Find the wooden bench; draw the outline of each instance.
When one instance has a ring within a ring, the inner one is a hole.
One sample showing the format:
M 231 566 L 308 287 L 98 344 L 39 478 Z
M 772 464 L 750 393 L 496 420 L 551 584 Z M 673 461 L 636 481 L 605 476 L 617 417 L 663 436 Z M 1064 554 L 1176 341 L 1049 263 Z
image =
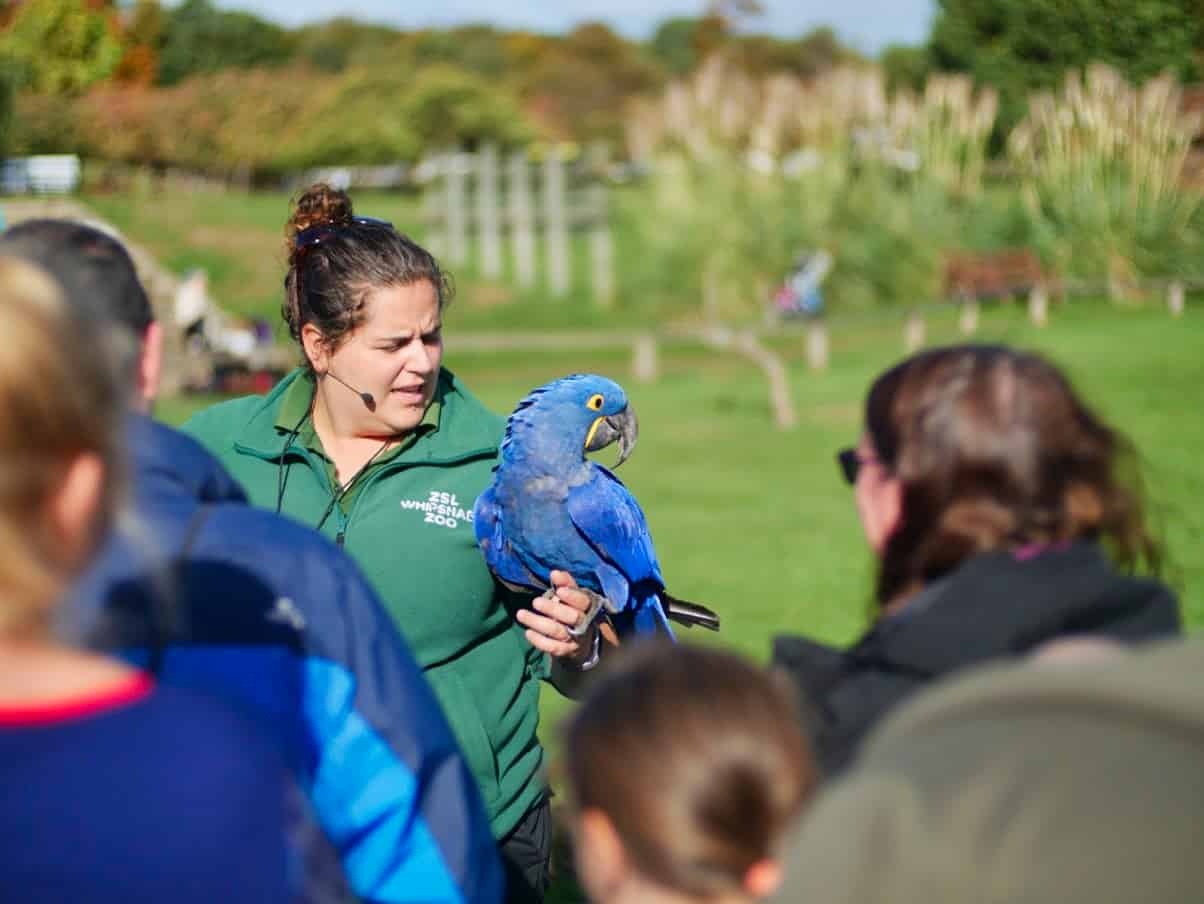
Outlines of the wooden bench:
M 943 271 L 943 284 L 945 297 L 961 300 L 1001 299 L 1029 292 L 1040 284 L 1049 289 L 1054 289 L 1052 275 L 1044 271 L 1037 253 L 1027 248 L 1012 248 L 986 252 L 956 252 L 946 256 Z

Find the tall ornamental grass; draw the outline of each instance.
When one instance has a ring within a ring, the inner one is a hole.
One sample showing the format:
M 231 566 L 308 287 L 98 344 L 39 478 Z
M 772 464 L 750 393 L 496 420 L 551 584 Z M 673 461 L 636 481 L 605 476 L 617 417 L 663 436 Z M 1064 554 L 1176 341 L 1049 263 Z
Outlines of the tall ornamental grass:
M 647 253 L 643 287 L 656 298 L 693 293 L 708 314 L 731 318 L 759 316 L 772 288 L 801 252 L 823 248 L 834 256 L 834 269 L 824 289 L 832 304 L 856 306 L 927 301 L 939 293 L 941 251 L 960 237 L 959 221 L 979 205 L 988 140 L 998 106 L 993 92 L 976 91 L 965 76 L 935 76 L 922 94 L 888 93 L 882 72 L 874 67 L 841 67 L 808 81 L 781 75 L 753 80 L 718 56 L 707 62 L 691 79 L 670 85 L 662 97 L 633 108 L 628 124 L 630 153 L 651 163 L 653 202 L 638 215 Z
M 1065 277 L 1096 285 L 1106 283 L 1114 297 L 1125 295 L 1139 277 L 1198 273 L 1200 193 L 1182 185 L 1183 168 L 1192 139 L 1201 126 L 1198 116 L 1181 113 L 1181 91 L 1172 76 L 1164 75 L 1135 88 L 1108 66 L 1098 65 L 1068 75 L 1061 94 L 1041 93 L 1031 98 L 1028 117 L 1010 134 L 1007 150 L 1044 254 Z

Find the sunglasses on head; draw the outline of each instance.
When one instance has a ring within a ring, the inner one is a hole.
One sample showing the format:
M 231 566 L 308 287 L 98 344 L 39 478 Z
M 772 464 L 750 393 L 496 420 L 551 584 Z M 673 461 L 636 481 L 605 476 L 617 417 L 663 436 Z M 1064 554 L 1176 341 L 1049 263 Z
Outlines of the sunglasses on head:
M 298 233 L 295 238 L 295 247 L 299 249 L 311 247 L 336 234 L 350 224 L 388 228 L 392 229 L 394 224 L 385 220 L 368 217 L 355 216 L 349 222 L 337 224 L 329 223 L 313 226 Z

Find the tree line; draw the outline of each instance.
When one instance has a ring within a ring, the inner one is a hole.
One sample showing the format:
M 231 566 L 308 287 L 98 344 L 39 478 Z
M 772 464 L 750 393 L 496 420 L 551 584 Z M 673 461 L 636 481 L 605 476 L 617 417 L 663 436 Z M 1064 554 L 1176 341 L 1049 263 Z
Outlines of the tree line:
M 5 84 L 3 152 L 20 153 L 75 151 L 108 159 L 219 170 L 242 166 L 268 175 L 307 165 L 414 161 L 432 148 L 493 142 L 506 147 L 538 141 L 621 142 L 625 106 L 632 97 L 657 93 L 671 77 L 692 70 L 703 57 L 722 47 L 740 54 L 750 67 L 809 74 L 858 57 L 825 28 L 794 39 L 739 33 L 721 12 L 665 21 L 648 42 L 629 41 L 602 23 L 586 23 L 561 36 L 481 25 L 409 31 L 339 19 L 289 30 L 245 12 L 221 9 L 208 0 L 186 0 L 173 8 L 148 0 L 121 7 L 112 0 L 9 0 L 0 13 L 0 76 Z
M 202 0 L 166 7 L 157 0 L 7 0 L 0 5 L 0 153 L 16 154 L 71 151 L 106 159 L 224 173 L 236 168 L 270 177 L 310 165 L 413 161 L 439 146 L 607 140 L 620 154 L 633 100 L 658 96 L 673 79 L 687 76 L 717 53 L 754 79 L 778 73 L 807 80 L 840 66 L 869 62 L 825 28 L 789 38 L 756 33 L 755 3 L 710 4 L 698 16 L 665 19 L 646 42 L 627 39 L 601 23 L 588 23 L 558 35 L 480 25 L 407 31 L 342 18 L 292 29 Z M 885 48 L 879 59 L 891 87 L 918 88 L 932 72 L 964 72 L 1001 98 L 994 151 L 1002 152 L 1002 137 L 1023 117 L 1030 92 L 1059 85 L 1066 71 L 1102 61 L 1137 83 L 1167 69 L 1182 82 L 1198 80 L 1204 60 L 1204 0 L 938 0 L 930 38 L 921 46 Z

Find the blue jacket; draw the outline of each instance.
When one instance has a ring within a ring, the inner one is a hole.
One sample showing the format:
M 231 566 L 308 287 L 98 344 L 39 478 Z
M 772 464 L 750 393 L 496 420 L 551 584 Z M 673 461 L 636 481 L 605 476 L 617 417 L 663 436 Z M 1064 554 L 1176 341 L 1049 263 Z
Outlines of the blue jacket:
M 480 796 L 432 691 L 377 598 L 352 561 L 320 535 L 284 517 L 246 506 L 243 492 L 214 458 L 192 439 L 146 418 L 132 417 L 127 433 L 131 453 L 132 519 L 112 537 L 66 607 L 68 632 L 100 649 L 122 651 L 133 661 L 157 667 L 162 681 L 214 694 L 240 707 L 270 729 L 307 796 L 317 822 L 338 853 L 350 886 L 361 899 L 374 902 L 497 901 L 502 895 L 502 870 Z

